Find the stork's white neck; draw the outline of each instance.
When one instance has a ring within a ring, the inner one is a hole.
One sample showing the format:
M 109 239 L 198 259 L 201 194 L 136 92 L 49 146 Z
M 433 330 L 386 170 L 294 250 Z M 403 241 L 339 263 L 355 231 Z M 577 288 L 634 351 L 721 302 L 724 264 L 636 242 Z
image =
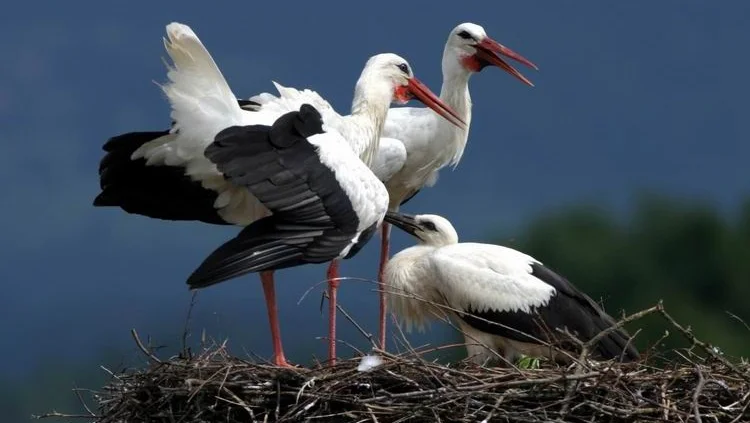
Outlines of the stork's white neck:
M 350 115 L 345 118 L 351 131 L 345 135 L 349 141 L 355 154 L 369 167 L 372 163 L 379 148 L 379 140 L 393 95 L 393 88 L 389 85 L 379 81 L 369 80 L 365 74 L 357 82 Z
M 466 129 L 462 129 L 435 115 L 438 119 L 442 131 L 449 131 L 453 134 L 450 138 L 454 144 L 450 149 L 455 152 L 449 163 L 453 165 L 457 164 L 461 157 L 465 148 L 468 137 L 469 128 L 471 120 L 471 112 L 472 104 L 468 84 L 472 72 L 468 71 L 460 62 L 458 56 L 446 46 L 443 56 L 442 62 L 443 82 L 440 95 L 440 98 L 458 114 L 466 123 Z
M 439 97 L 455 110 L 463 119 L 470 119 L 471 115 L 471 100 L 468 85 L 472 72 L 468 71 L 459 61 L 454 53 L 445 50 L 443 57 L 442 63 L 443 83 Z

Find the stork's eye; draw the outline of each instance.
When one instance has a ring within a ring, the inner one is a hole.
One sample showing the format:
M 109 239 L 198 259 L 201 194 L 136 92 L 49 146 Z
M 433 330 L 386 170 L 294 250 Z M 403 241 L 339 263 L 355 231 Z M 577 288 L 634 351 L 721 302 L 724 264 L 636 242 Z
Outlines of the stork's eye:
M 396 66 L 404 73 L 404 74 L 409 75 L 409 68 L 407 64 L 406 63 L 402 63 Z
M 469 40 L 469 39 L 473 40 L 474 38 L 473 36 L 466 31 L 462 31 L 457 34 L 460 38 Z
M 420 225 L 425 229 L 431 231 L 437 231 L 437 229 L 434 223 L 430 221 L 425 221 Z

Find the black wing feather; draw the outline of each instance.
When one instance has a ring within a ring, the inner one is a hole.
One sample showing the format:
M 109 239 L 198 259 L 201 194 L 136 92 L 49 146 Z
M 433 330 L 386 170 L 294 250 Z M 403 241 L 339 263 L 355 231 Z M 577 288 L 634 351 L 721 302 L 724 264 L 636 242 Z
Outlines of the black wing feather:
M 147 166 L 145 159 L 131 160 L 132 154 L 144 144 L 163 136 L 168 135 L 170 131 L 158 131 L 154 132 L 131 132 L 111 138 L 102 146 L 106 153 L 100 162 L 99 173 L 101 191 L 92 203 L 96 207 L 119 207 L 129 213 L 167 220 L 203 221 L 207 223 L 225 225 L 230 224 L 219 216 L 213 205 L 217 196 L 216 192 L 203 188 L 200 184 L 184 174 L 185 168 L 159 165 Z
M 372 237 L 376 231 L 378 227 L 377 222 L 368 228 L 363 231 L 359 236 L 357 243 L 353 246 L 347 254 L 345 258 L 348 259 L 356 255 Z
M 146 166 L 146 159 L 131 160 L 132 153 L 144 144 L 169 134 L 169 130 L 164 131 L 132 132 L 110 138 L 102 148 L 107 153 L 100 162 L 99 169 L 101 191 L 94 200 L 93 205 L 97 207 L 119 207 L 126 212 L 164 220 L 199 221 L 212 224 L 229 225 L 217 212 L 213 204 L 218 194 L 214 191 L 203 188 L 202 185 L 184 174 L 185 169 L 181 167 L 163 166 Z M 238 99 L 238 105 L 245 110 L 256 111 L 262 106 L 254 101 Z
M 230 127 L 218 133 L 213 144 L 207 147 L 205 154 L 233 184 L 245 187 L 274 214 L 247 226 L 237 237 L 221 246 L 208 257 L 187 281 L 190 286 L 196 288 L 208 286 L 246 273 L 286 268 L 306 263 L 321 263 L 335 259 L 356 235 L 359 221 L 350 201 L 341 188 L 333 171 L 321 163 L 316 147 L 307 141 L 307 137 L 323 133 L 320 115 L 312 106 L 303 105 L 299 112 L 290 112 L 279 118 L 271 127 L 260 125 Z
M 323 233 L 322 229 L 313 228 L 291 227 L 287 228 L 277 225 L 273 216 L 269 216 L 253 223 L 242 230 L 238 236 L 227 242 L 211 253 L 193 273 L 187 281 L 191 288 L 203 288 L 247 273 L 295 266 L 305 262 L 305 246 Z
M 260 109 L 261 105 L 261 104 L 254 101 L 249 100 L 237 99 L 239 107 L 245 110 L 252 111 L 256 111 Z
M 602 331 L 615 325 L 615 321 L 608 315 L 588 296 L 577 289 L 566 279 L 539 263 L 532 263 L 532 275 L 554 287 L 557 293 L 546 306 L 537 308 L 531 314 L 519 311 L 508 312 L 490 311 L 479 312 L 469 309 L 461 318 L 471 326 L 481 331 L 522 342 L 536 343 L 540 340 L 555 344 L 566 350 L 577 350 L 579 346 L 566 339 L 555 330 L 566 328 L 580 340 L 586 342 Z M 636 360 L 639 356 L 637 349 L 629 342 L 629 335 L 622 328 L 609 333 L 598 342 L 593 352 L 595 357 L 603 359 L 619 358 L 622 354 L 624 361 Z M 496 324 L 489 323 L 480 319 L 485 319 Z

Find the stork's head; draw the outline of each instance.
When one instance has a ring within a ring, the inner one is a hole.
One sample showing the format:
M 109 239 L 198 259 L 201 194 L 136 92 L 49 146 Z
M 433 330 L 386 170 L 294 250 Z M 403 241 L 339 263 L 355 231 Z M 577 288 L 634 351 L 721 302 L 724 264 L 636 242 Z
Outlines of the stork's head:
M 442 216 L 429 214 L 415 215 L 411 215 L 388 211 L 385 217 L 385 221 L 396 226 L 415 237 L 423 244 L 437 247 L 454 244 L 458 243 L 458 236 L 456 231 L 450 222 Z
M 358 89 L 368 93 L 374 97 L 379 97 L 380 93 L 388 96 L 388 104 L 395 102 L 403 104 L 412 99 L 417 99 L 456 126 L 465 127 L 465 123 L 455 111 L 446 104 L 425 85 L 414 76 L 412 69 L 408 62 L 400 56 L 390 53 L 374 55 L 368 60 L 357 84 Z
M 518 71 L 505 61 L 501 56 L 508 57 L 536 70 L 539 70 L 533 63 L 489 37 L 482 26 L 472 23 L 462 23 L 453 29 L 449 36 L 444 54 L 444 60 L 448 59 L 457 60 L 461 67 L 470 72 L 478 72 L 487 66 L 493 65 L 499 67 L 517 78 L 526 84 L 533 86 L 531 82 Z

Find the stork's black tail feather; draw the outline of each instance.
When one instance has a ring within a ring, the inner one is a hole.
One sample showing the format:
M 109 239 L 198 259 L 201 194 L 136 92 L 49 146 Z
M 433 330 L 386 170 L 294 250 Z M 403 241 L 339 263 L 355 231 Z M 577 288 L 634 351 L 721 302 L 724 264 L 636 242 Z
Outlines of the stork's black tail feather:
M 254 222 L 242 230 L 237 236 L 222 245 L 210 254 L 186 281 L 191 289 L 202 288 L 222 282 L 247 273 L 281 269 L 295 266 L 305 263 L 317 263 L 329 261 L 328 256 L 319 260 L 306 256 L 305 249 L 312 241 L 324 231 L 316 226 L 290 225 L 278 222 L 277 216 L 269 216 Z
M 131 160 L 132 154 L 144 144 L 160 137 L 168 135 L 170 131 L 158 131 L 154 132 L 131 132 L 111 138 L 104 144 L 103 149 L 107 153 L 100 162 L 99 170 L 101 191 L 92 204 L 97 207 L 120 207 L 126 212 L 159 219 L 174 220 L 200 221 L 213 224 L 229 224 L 218 215 L 213 205 L 217 195 L 214 191 L 207 190 L 184 174 L 184 168 L 161 165 L 146 166 L 146 159 Z
M 638 360 L 640 356 L 638 351 L 630 339 L 630 335 L 621 327 L 612 331 L 599 340 L 592 352 L 595 358 L 605 359 L 615 359 L 616 361 L 629 362 Z M 617 324 L 610 316 L 603 314 L 607 317 L 601 321 L 606 324 L 600 326 L 600 330 L 603 331 Z

